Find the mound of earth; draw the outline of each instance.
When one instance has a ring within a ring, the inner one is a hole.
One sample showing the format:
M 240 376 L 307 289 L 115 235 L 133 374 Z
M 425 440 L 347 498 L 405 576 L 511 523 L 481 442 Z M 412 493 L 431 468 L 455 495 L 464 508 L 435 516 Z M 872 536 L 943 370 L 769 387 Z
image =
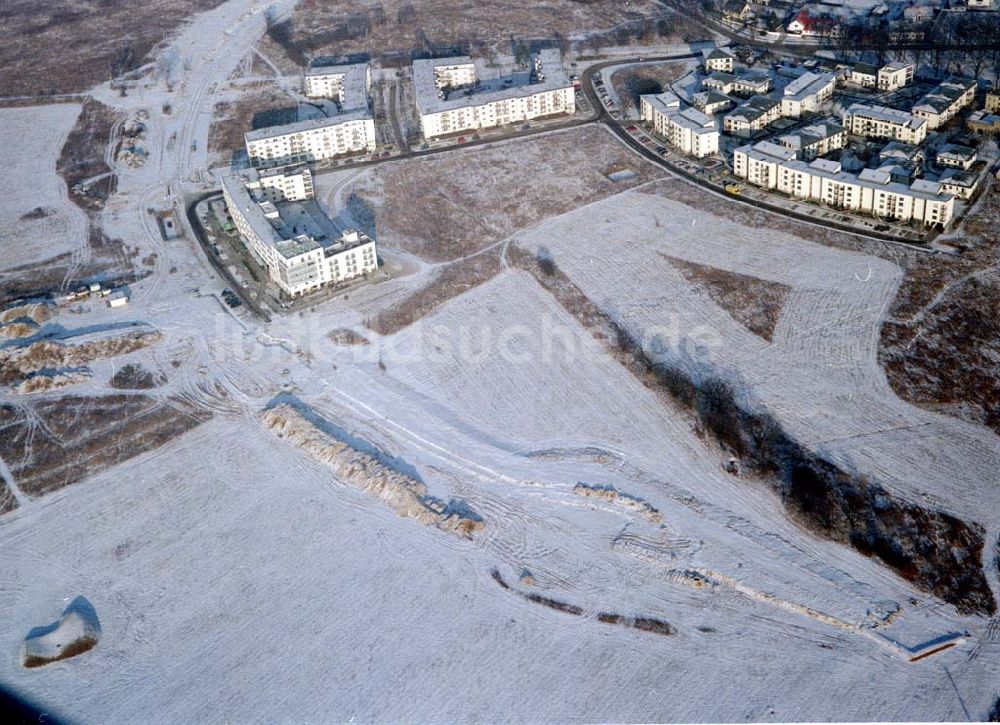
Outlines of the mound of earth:
M 90 602 L 83 596 L 77 596 L 57 620 L 51 624 L 35 628 L 27 635 L 21 649 L 21 663 L 26 668 L 38 667 L 77 656 L 88 651 L 97 645 L 102 631 L 96 611 Z

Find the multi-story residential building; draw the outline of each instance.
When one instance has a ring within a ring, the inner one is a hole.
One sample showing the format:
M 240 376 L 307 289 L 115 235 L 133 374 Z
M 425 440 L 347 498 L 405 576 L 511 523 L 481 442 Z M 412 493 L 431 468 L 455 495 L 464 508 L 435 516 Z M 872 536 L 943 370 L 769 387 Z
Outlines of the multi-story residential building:
M 784 193 L 797 198 L 819 202 L 838 209 L 871 214 L 877 218 L 905 221 L 917 220 L 926 226 L 947 227 L 953 216 L 954 196 L 944 190 L 940 183 L 918 180 L 908 186 L 892 181 L 890 174 L 883 170 L 867 169 L 856 175 L 844 172 L 839 162 L 819 158 L 809 162 L 787 157 L 791 150 L 765 141 L 751 146 L 742 146 L 735 151 L 733 161 L 734 173 L 749 183 Z
M 668 143 L 682 153 L 700 158 L 719 152 L 719 132 L 713 118 L 694 108 L 681 108 L 679 98 L 671 92 L 657 94 L 648 94 L 640 96 L 641 119 L 649 124 L 656 133 L 666 139 Z
M 921 146 L 909 144 L 897 141 L 891 141 L 882 148 L 879 153 L 880 161 L 892 159 L 898 162 L 908 162 L 917 165 L 923 164 L 926 159 L 925 151 Z
M 955 144 L 946 144 L 937 150 L 936 157 L 937 163 L 942 166 L 968 171 L 975 163 L 978 157 L 977 151 L 973 148 L 966 146 Z
M 328 66 L 318 66 L 307 69 L 304 75 L 303 90 L 307 97 L 335 100 L 345 111 L 367 107 L 371 84 L 371 71 L 368 63 Z
M 972 131 L 990 135 L 1000 133 L 1000 115 L 992 113 L 984 109 L 971 113 L 967 121 L 968 128 Z
M 851 69 L 849 80 L 852 84 L 866 88 L 876 88 L 878 83 L 878 74 L 879 70 L 876 66 L 866 63 L 857 63 Z
M 225 202 L 233 223 L 254 259 L 266 269 L 269 277 L 286 296 L 294 297 L 377 270 L 377 254 L 374 240 L 355 230 L 339 231 L 313 200 L 311 175 L 307 167 L 259 171 L 253 169 L 223 176 L 222 186 Z
M 738 106 L 735 110 L 724 116 L 723 122 L 725 131 L 730 134 L 743 137 L 748 137 L 755 133 L 764 129 L 770 124 L 781 117 L 781 111 L 782 105 L 780 100 L 764 96 L 754 96 Z
M 1000 110 L 1000 92 L 996 91 L 988 91 L 986 94 L 984 108 L 988 112 L 994 112 Z
M 942 190 L 955 196 L 965 200 L 971 199 L 974 194 L 978 184 L 979 176 L 975 173 L 953 168 L 944 172 L 941 176 L 939 180 Z
M 798 118 L 804 113 L 815 113 L 820 111 L 823 104 L 832 97 L 836 86 L 836 77 L 832 74 L 827 73 L 821 74 L 806 72 L 785 87 L 781 101 L 781 116 Z
M 878 90 L 887 92 L 897 90 L 907 85 L 912 82 L 914 74 L 914 65 L 909 63 L 894 61 L 885 65 L 878 70 L 877 81 L 877 86 Z
M 711 48 L 702 50 L 703 60 L 703 67 L 706 72 L 720 71 L 727 73 L 732 73 L 734 69 L 735 57 L 728 49 L 722 48 Z
M 745 97 L 769 93 L 773 88 L 773 79 L 769 72 L 757 71 L 747 71 L 738 75 L 722 72 L 713 72 L 702 81 L 702 88 L 710 90 L 714 90 L 723 94 L 730 94 Z
M 875 105 L 853 104 L 846 110 L 844 118 L 844 126 L 850 134 L 864 136 L 870 138 L 883 138 L 915 145 L 923 142 L 926 138 L 928 127 L 926 120 L 900 110 Z
M 843 148 L 846 142 L 846 130 L 833 119 L 829 118 L 818 121 L 793 132 L 776 137 L 772 140 L 777 144 L 795 152 L 795 158 L 802 160 L 809 161 Z
M 575 93 L 573 85 L 563 68 L 560 53 L 555 49 L 543 49 L 534 56 L 531 70 L 502 77 L 487 77 L 486 67 L 480 67 L 469 57 L 419 60 L 413 62 L 414 84 L 424 138 L 433 138 L 468 131 L 481 130 L 558 114 L 571 114 L 575 112 Z
M 714 115 L 730 109 L 735 103 L 732 98 L 716 91 L 711 90 L 695 93 L 692 98 L 693 104 L 700 110 L 709 115 Z
M 948 122 L 963 108 L 971 104 L 975 99 L 976 81 L 952 78 L 943 82 L 923 97 L 912 109 L 913 115 L 926 120 L 930 130 L 935 130 Z
M 314 162 L 352 153 L 375 151 L 376 139 L 374 121 L 368 109 L 359 109 L 325 117 L 255 130 L 245 134 L 245 143 L 250 162 L 255 166 L 277 166 L 305 162 Z
M 320 161 L 345 154 L 374 151 L 376 147 L 375 125 L 369 106 L 370 69 L 367 64 L 312 67 L 304 75 L 303 89 L 307 96 L 332 100 L 337 105 L 328 104 L 326 116 L 251 131 L 245 134 L 245 144 L 250 161 L 254 166 L 263 167 Z
M 762 141 L 752 146 L 748 144 L 735 149 L 733 159 L 734 174 L 754 185 L 767 189 L 773 189 L 777 187 L 779 170 L 784 163 L 795 159 L 796 155 L 794 151 L 768 141 Z

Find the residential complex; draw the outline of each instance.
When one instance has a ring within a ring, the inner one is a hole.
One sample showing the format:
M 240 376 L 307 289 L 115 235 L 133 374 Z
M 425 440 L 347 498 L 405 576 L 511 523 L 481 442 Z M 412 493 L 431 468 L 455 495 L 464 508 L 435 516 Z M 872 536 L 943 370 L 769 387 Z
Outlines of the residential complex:
M 853 104 L 845 111 L 844 124 L 849 133 L 870 138 L 881 138 L 900 141 L 910 144 L 920 144 L 926 139 L 928 128 L 927 121 L 910 113 L 882 106 L 859 104 Z
M 747 97 L 756 95 L 769 93 L 773 88 L 773 80 L 769 73 L 747 71 L 737 75 L 723 72 L 713 72 L 702 81 L 703 88 L 717 91 L 721 93 Z
M 671 92 L 658 94 L 649 94 L 640 96 L 641 116 L 642 120 L 650 124 L 654 131 L 667 140 L 669 144 L 685 154 L 700 158 L 719 152 L 719 132 L 713 118 L 694 108 L 681 108 L 679 98 Z
M 571 114 L 575 112 L 575 90 L 563 68 L 560 53 L 555 49 L 542 49 L 533 58 L 530 70 L 499 77 L 489 77 L 487 69 L 468 57 L 416 60 L 413 64 L 413 77 L 422 132 L 427 139 L 463 132 L 491 128 L 557 114 Z
M 374 121 L 368 109 L 360 109 L 320 118 L 301 121 L 281 126 L 262 128 L 245 134 L 246 148 L 251 164 L 262 167 L 285 165 L 301 162 L 316 162 L 346 154 L 375 151 L 376 141 Z
M 323 117 L 302 120 L 284 125 L 258 129 L 245 134 L 245 144 L 251 164 L 258 167 L 279 166 L 304 162 L 316 162 L 347 154 L 374 151 L 376 147 L 375 123 L 369 108 L 370 68 L 366 63 L 349 65 L 313 67 L 305 72 L 303 88 L 307 97 L 329 99 L 337 105 L 328 104 Z
M 838 209 L 872 214 L 878 218 L 905 222 L 915 220 L 926 226 L 947 227 L 953 217 L 954 197 L 937 182 L 918 180 L 908 186 L 893 181 L 889 172 L 881 169 L 866 169 L 856 175 L 843 171 L 840 162 L 821 158 L 808 162 L 794 158 L 794 151 L 767 141 L 745 146 L 735 149 L 733 161 L 734 173 L 752 184 L 781 192 L 793 197 L 820 202 Z
M 957 79 L 951 79 L 943 82 L 921 99 L 912 109 L 912 114 L 927 121 L 929 129 L 934 130 L 945 124 L 955 116 L 963 108 L 971 104 L 975 97 L 976 81 Z
M 720 71 L 730 73 L 734 70 L 735 56 L 728 50 L 724 48 L 711 48 L 702 51 L 703 59 L 703 67 L 706 72 Z
M 904 87 L 912 82 L 915 68 L 914 64 L 894 61 L 885 65 L 879 69 L 877 77 L 877 88 L 881 91 L 893 91 Z
M 742 137 L 747 137 L 762 130 L 781 117 L 782 104 L 780 100 L 766 96 L 755 96 L 740 104 L 736 109 L 725 116 L 723 120 L 724 129 L 727 133 Z
M 311 171 L 303 165 L 278 169 L 250 170 L 223 176 L 222 186 L 225 202 L 233 223 L 251 254 L 285 295 L 294 297 L 377 270 L 377 255 L 374 241 L 360 232 L 340 229 L 329 219 L 314 199 Z
M 804 113 L 815 113 L 820 111 L 822 105 L 832 97 L 836 86 L 836 78 L 833 74 L 827 73 L 819 74 L 806 72 L 785 87 L 781 100 L 781 116 L 798 118 Z
M 843 148 L 846 142 L 846 130 L 833 119 L 829 118 L 815 122 L 789 133 L 776 137 L 773 142 L 795 152 L 795 158 L 802 160 L 809 161 L 819 156 L 824 156 L 832 152 Z
M 304 74 L 303 91 L 307 97 L 334 100 L 346 110 L 367 107 L 371 83 L 371 70 L 367 63 L 359 64 L 309 67 Z

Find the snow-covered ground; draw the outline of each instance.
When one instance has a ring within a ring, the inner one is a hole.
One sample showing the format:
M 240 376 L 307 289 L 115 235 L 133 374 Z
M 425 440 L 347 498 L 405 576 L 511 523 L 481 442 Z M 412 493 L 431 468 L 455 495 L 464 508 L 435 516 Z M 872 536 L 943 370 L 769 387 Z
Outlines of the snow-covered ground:
M 80 110 L 77 104 L 51 104 L 38 106 L 0 109 L 0 185 L 0 269 L 28 264 L 85 248 L 87 243 L 87 221 L 85 213 L 68 200 L 66 185 L 56 172 L 56 162 L 66 137 L 74 125 Z M 42 209 L 38 216 L 29 214 L 36 209 Z
M 377 720 L 385 721 L 944 720 L 985 716 L 1000 680 L 1000 628 L 921 593 L 874 561 L 793 525 L 765 485 L 725 474 L 722 457 L 691 431 L 689 422 L 629 375 L 526 273 L 513 270 L 446 304 L 422 322 L 384 340 L 362 328 L 365 317 L 413 288 L 429 271 L 357 289 L 318 308 L 263 324 L 242 310 L 233 314 L 216 297 L 220 284 L 192 238 L 163 243 L 148 211 L 202 190 L 214 86 L 230 76 L 263 31 L 262 2 L 230 0 L 176 37 L 173 91 L 154 83 L 123 98 L 105 87 L 99 99 L 127 112 L 148 109 L 150 160 L 136 171 L 125 171 L 101 219 L 107 232 L 158 258 L 124 310 L 86 303 L 58 318 L 69 329 L 137 321 L 161 332 L 161 342 L 127 358 L 104 361 L 72 392 L 105 393 L 114 367 L 133 359 L 169 380 L 150 395 L 179 398 L 213 412 L 213 419 L 169 444 L 58 492 L 28 502 L 0 520 L 0 683 L 58 715 L 81 722 Z M 640 190 L 608 198 L 514 235 L 527 248 L 545 247 L 585 293 L 635 331 L 702 343 L 690 348 L 692 369 L 726 371 L 809 445 L 896 488 L 996 528 L 995 439 L 983 430 L 913 409 L 893 397 L 874 359 L 878 324 L 898 284 L 899 270 L 885 261 L 735 225 Z M 484 518 L 485 530 L 469 540 L 406 520 L 362 489 L 339 482 L 331 469 L 261 427 L 260 412 L 283 393 L 414 471 L 436 499 L 462 501 Z M 792 288 L 771 345 L 746 331 L 675 270 L 667 256 L 780 282 Z M 31 670 L 21 668 L 17 655 L 27 632 L 52 618 L 78 595 L 91 601 L 101 624 L 100 644 L 80 657 Z M 662 523 L 607 501 L 574 494 L 579 483 L 613 487 L 660 510 Z M 607 623 L 597 613 L 660 619 L 675 628 L 671 637 Z M 955 646 L 920 662 L 909 662 L 909 650 L 943 636 Z M 345 326 L 362 331 L 372 344 L 338 347 L 326 334 Z M 321 192 L 335 206 L 347 177 L 329 180 Z M 546 607 L 544 597 L 581 609 L 581 615 Z M 47 161 L 58 151 L 58 138 L 38 154 Z M 3 390 L 0 402 L 22 402 Z

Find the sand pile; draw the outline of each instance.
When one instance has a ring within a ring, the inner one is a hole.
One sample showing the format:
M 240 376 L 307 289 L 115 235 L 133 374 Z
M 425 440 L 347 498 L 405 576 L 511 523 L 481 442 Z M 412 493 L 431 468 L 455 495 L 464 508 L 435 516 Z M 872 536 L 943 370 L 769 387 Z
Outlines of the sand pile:
M 374 457 L 328 435 L 320 430 L 290 405 L 282 404 L 263 412 L 262 418 L 265 426 L 280 437 L 286 438 L 317 460 L 329 465 L 343 482 L 361 489 L 378 498 L 391 507 L 401 516 L 415 519 L 423 524 L 468 537 L 484 529 L 484 522 L 470 510 L 457 510 L 451 505 L 429 495 L 426 485 L 412 477 L 391 468 Z

